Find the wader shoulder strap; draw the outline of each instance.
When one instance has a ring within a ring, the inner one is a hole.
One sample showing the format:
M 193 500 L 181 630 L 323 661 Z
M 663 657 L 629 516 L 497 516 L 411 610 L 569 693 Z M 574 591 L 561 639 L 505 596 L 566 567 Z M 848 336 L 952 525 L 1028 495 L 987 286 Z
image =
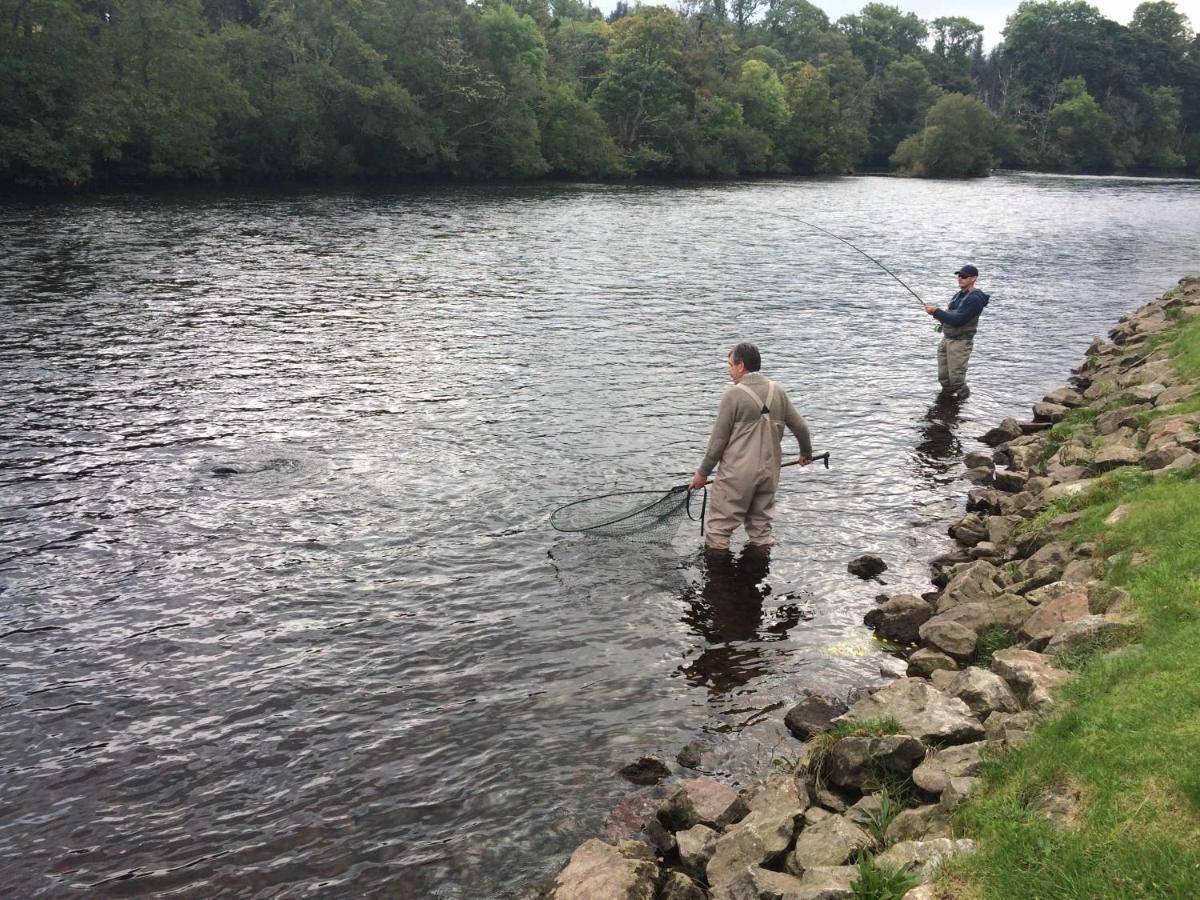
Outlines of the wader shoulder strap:
M 751 396 L 763 415 L 769 415 L 771 405 L 775 391 L 775 382 L 767 380 L 768 389 L 765 401 L 758 396 L 753 390 L 746 385 L 740 382 L 736 383 L 736 387 L 741 389 Z

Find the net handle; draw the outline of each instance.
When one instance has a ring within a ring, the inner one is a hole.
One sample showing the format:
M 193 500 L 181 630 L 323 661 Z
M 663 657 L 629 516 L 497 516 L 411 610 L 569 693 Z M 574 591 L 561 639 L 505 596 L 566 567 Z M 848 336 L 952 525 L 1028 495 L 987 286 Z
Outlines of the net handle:
M 811 457 L 809 463 L 814 463 L 819 461 L 823 462 L 825 469 L 829 469 L 830 452 L 825 453 Z M 781 468 L 798 465 L 800 460 L 795 460 L 781 464 Z M 712 484 L 715 479 L 710 478 L 705 482 L 705 486 Z

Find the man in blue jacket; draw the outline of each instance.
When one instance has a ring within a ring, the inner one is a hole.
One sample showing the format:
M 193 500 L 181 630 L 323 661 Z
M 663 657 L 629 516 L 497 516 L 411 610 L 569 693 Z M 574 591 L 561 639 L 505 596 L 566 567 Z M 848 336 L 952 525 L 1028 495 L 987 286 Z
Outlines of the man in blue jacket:
M 979 270 L 973 265 L 964 265 L 956 273 L 959 289 L 944 310 L 930 304 L 925 305 L 925 311 L 937 320 L 943 336 L 938 348 L 938 371 L 943 393 L 958 399 L 969 397 L 970 391 L 966 383 L 966 373 L 980 314 L 989 302 L 989 295 L 974 288 Z

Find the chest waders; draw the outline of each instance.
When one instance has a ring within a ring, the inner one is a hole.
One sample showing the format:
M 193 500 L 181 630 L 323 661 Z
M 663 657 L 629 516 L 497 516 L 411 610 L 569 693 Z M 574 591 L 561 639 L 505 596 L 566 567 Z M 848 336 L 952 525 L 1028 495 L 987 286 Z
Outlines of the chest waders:
M 969 391 L 966 386 L 966 374 L 978 325 L 978 317 L 962 326 L 942 326 L 943 337 L 937 349 L 938 377 L 943 391 L 966 395 Z M 951 300 L 950 308 L 957 301 L 965 298 L 966 294 L 961 293 Z
M 784 421 L 772 421 L 770 411 L 776 389 L 774 382 L 768 381 L 765 401 L 741 381 L 733 388 L 742 390 L 752 398 L 760 413 L 756 419 L 736 424 L 720 461 L 714 481 L 709 507 L 705 545 L 714 549 L 728 549 L 731 533 L 740 525 L 744 525 L 749 542 L 759 545 L 772 545 L 772 522 L 774 515 L 774 499 L 779 480 L 782 457 L 781 444 L 784 428 Z

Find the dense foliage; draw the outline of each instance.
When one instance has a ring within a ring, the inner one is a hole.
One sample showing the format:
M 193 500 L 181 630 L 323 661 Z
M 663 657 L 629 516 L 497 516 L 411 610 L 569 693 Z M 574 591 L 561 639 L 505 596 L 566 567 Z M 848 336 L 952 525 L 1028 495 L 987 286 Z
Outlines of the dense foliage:
M 890 165 L 912 175 L 981 176 L 997 164 L 1085 172 L 1200 170 L 1200 40 L 1171 1 L 1143 2 L 1127 26 L 1106 19 L 1083 0 L 1025 0 L 1009 18 L 1002 43 L 984 55 L 981 26 L 959 16 L 924 21 L 895 7 L 873 2 L 834 23 L 808 0 L 685 0 L 678 9 L 620 4 L 609 18 L 577 0 L 0 0 L 0 184 L 60 185 L 157 180 L 388 178 L 423 175 L 474 178 L 681 176 L 836 173 Z

